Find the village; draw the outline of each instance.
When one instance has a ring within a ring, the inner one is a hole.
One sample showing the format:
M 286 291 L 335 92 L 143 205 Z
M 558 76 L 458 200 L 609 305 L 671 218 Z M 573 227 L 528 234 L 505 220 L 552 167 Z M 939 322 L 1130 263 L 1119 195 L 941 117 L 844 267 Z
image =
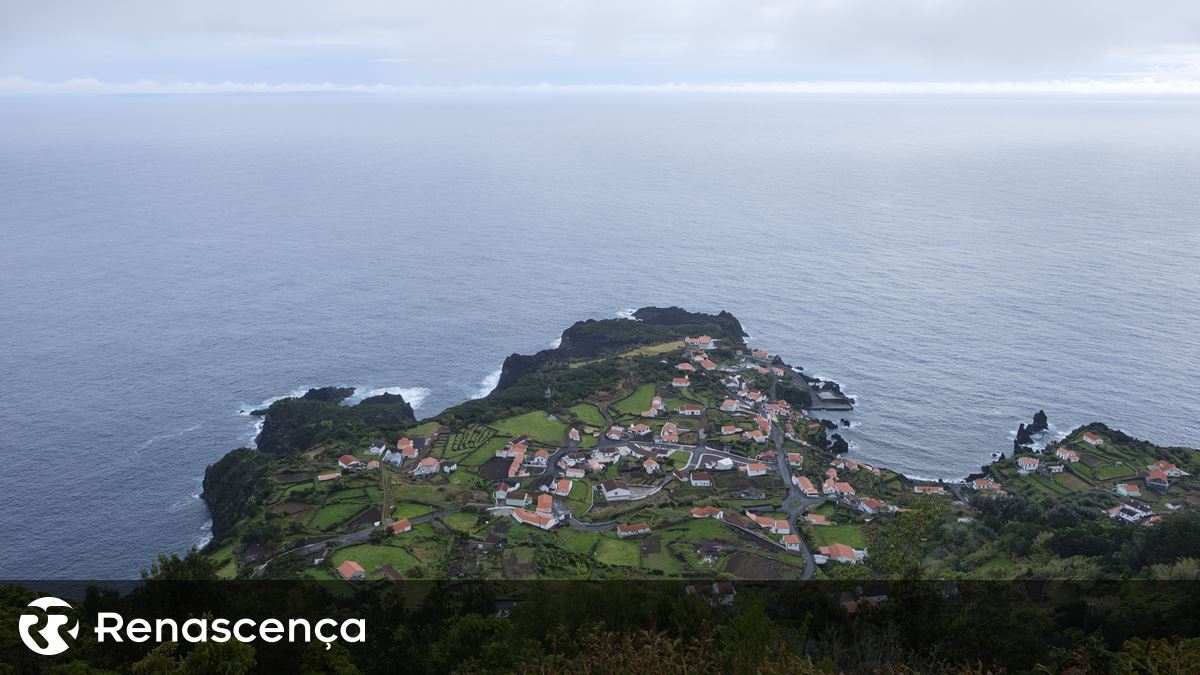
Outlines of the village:
M 1149 527 L 1193 498 L 1167 500 L 1168 489 L 1189 474 L 1166 458 L 1139 456 L 1089 430 L 1041 450 L 995 462 L 984 475 L 953 483 L 920 481 L 838 454 L 826 436 L 830 424 L 816 416 L 817 411 L 846 409 L 839 391 L 830 397 L 777 357 L 759 349 L 721 346 L 716 338 L 702 335 L 650 346 L 616 357 L 656 363 L 658 377 L 568 405 L 454 429 L 426 421 L 393 440 L 378 439 L 355 453 L 319 447 L 302 458 L 310 465 L 330 456 L 330 467 L 306 476 L 299 470 L 281 475 L 288 485 L 271 512 L 305 535 L 284 551 L 244 545 L 240 560 L 230 545 L 225 553 L 225 574 L 263 575 L 273 566 L 305 564 L 299 571 L 311 578 L 592 578 L 621 573 L 650 578 L 807 579 L 841 576 L 834 567 L 865 565 L 870 559 L 869 532 L 874 523 L 934 503 L 949 521 L 969 522 L 976 514 L 969 500 L 1050 491 L 1107 490 L 1114 499 L 1103 511 L 1115 522 Z M 813 410 L 794 406 L 776 394 L 787 382 L 812 387 Z

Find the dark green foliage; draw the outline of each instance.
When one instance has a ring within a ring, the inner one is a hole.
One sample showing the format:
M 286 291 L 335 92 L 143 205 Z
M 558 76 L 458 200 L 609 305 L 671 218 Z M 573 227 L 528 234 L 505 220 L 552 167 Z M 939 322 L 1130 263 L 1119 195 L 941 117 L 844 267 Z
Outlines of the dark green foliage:
M 345 406 L 337 402 L 304 398 L 286 398 L 275 402 L 266 410 L 263 428 L 257 440 L 257 447 L 264 452 L 283 454 L 301 452 L 320 444 L 355 444 L 382 434 L 395 435 L 416 421 L 411 407 L 399 394 L 367 398 L 356 406 Z
M 206 468 L 203 484 L 202 497 L 209 508 L 213 523 L 212 529 L 214 541 L 218 540 L 241 520 L 255 514 L 270 492 L 268 472 L 272 460 L 259 451 L 248 448 L 239 448 L 227 454 L 221 459 Z

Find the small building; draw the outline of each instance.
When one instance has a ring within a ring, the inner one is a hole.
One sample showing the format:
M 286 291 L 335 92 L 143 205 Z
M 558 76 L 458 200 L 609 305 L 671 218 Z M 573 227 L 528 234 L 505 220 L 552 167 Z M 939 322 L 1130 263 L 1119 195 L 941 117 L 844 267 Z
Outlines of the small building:
M 399 534 L 411 531 L 412 527 L 411 522 L 407 519 L 401 519 L 392 523 L 389 527 L 391 534 Z
M 815 487 L 809 478 L 805 476 L 793 476 L 793 482 L 807 497 L 816 497 L 820 495 L 819 491 Z
M 631 498 L 631 492 L 628 488 L 625 483 L 619 480 L 611 479 L 602 483 L 601 487 L 606 500 L 611 501 L 616 501 L 627 500 Z
M 834 543 L 827 546 L 820 547 L 820 553 L 830 561 L 842 563 L 853 564 L 861 563 L 866 556 L 866 550 L 859 550 L 843 544 L 838 543 Z
M 679 433 L 677 425 L 671 422 L 666 422 L 662 427 L 660 433 L 660 440 L 664 443 L 678 443 L 679 439 Z
M 647 458 L 643 463 L 643 467 L 644 471 L 648 474 L 652 474 L 656 472 L 660 469 L 660 465 L 655 459 L 651 458 Z
M 787 551 L 797 552 L 801 551 L 801 540 L 797 534 L 788 534 L 783 536 L 781 541 Z
M 739 434 L 742 430 L 738 426 L 734 425 L 723 425 L 720 430 L 721 434 L 726 436 L 731 435 Z
M 568 497 L 573 488 L 574 483 L 570 480 L 563 479 L 555 482 L 553 491 L 556 496 L 564 497 Z
M 798 453 L 787 453 L 787 459 L 789 466 L 798 468 L 803 466 L 803 456 Z
M 558 524 L 558 519 L 551 514 L 537 513 L 530 512 L 520 508 L 515 508 L 512 512 L 512 517 L 520 523 L 534 526 L 544 530 L 549 530 Z
M 335 473 L 318 474 L 316 478 L 318 482 L 322 482 L 334 480 L 339 479 L 341 475 L 340 471 Z
M 568 437 L 571 442 L 579 443 L 580 439 L 580 431 L 576 428 L 571 428 L 568 432 Z
M 690 386 L 690 382 L 689 377 L 685 376 L 680 378 L 672 378 L 672 387 L 679 388 L 686 388 Z
M 527 493 L 519 491 L 508 491 L 504 498 L 505 505 L 515 507 L 525 507 L 530 503 L 531 498 Z
M 624 428 L 617 425 L 611 426 L 606 434 L 606 438 L 610 440 L 620 440 L 623 432 L 624 432 Z
M 651 427 L 649 425 L 642 423 L 637 423 L 629 427 L 629 433 L 634 436 L 644 436 L 652 431 Z
M 1017 458 L 1017 463 L 1018 473 L 1024 477 L 1033 473 L 1038 469 L 1040 462 L 1037 458 L 1024 456 Z
M 372 471 L 379 470 L 380 466 L 380 462 L 377 460 L 369 460 L 366 465 L 367 469 Z
M 971 486 L 976 490 L 1001 490 L 1001 484 L 987 478 L 978 478 L 972 481 Z
M 723 519 L 724 515 L 723 510 L 710 505 L 703 507 L 693 507 L 690 511 L 693 518 L 710 518 Z
M 775 519 L 771 526 L 771 533 L 782 535 L 791 534 L 792 530 L 789 522 L 785 519 Z
M 756 443 L 763 444 L 768 440 L 767 436 L 760 429 L 755 429 L 753 430 L 747 431 L 743 434 L 746 439 Z
M 538 496 L 537 500 L 536 509 L 536 513 L 547 514 L 552 513 L 553 509 L 553 497 L 548 494 L 543 494 Z
M 1153 464 L 1147 466 L 1148 472 L 1161 471 L 1169 477 L 1177 477 L 1188 476 L 1189 474 L 1181 469 L 1176 465 L 1165 460 L 1159 460 Z
M 1080 461 L 1079 453 L 1062 445 L 1056 451 L 1056 456 L 1060 459 L 1067 462 L 1076 462 Z
M 618 523 L 616 528 L 618 536 L 622 539 L 649 534 L 651 530 L 650 526 L 646 523 L 622 524 Z
M 708 358 L 705 358 L 700 360 L 699 364 L 703 369 L 711 371 L 711 370 L 715 370 L 718 368 L 717 364 Z
M 711 475 L 706 472 L 694 472 L 689 476 L 689 481 L 692 486 L 699 487 L 711 487 Z
M 688 373 L 696 371 L 696 368 L 692 364 L 687 362 L 684 362 L 677 365 L 676 368 L 681 371 L 688 372 Z
M 1169 489 L 1170 482 L 1167 474 L 1162 471 L 1156 470 L 1148 473 L 1145 480 L 1148 487 L 1153 490 L 1164 493 Z
M 426 457 L 419 461 L 413 472 L 413 476 L 436 474 L 440 468 L 440 463 L 436 458 L 430 457 Z
M 767 465 L 762 463 L 752 463 L 746 466 L 746 470 L 747 476 L 752 477 L 765 475 L 768 469 Z
M 583 467 L 579 466 L 573 466 L 567 468 L 564 472 L 564 474 L 567 478 L 580 479 L 585 477 L 585 471 Z
M 1128 483 L 1116 485 L 1115 490 L 1116 494 L 1126 497 L 1134 498 L 1142 496 L 1140 489 L 1136 484 Z
M 702 415 L 704 409 L 702 405 L 696 404 L 686 404 L 677 410 L 679 414 L 685 416 L 698 416 Z
M 729 412 L 731 413 L 739 411 L 739 403 L 735 399 L 727 398 L 722 403 L 719 409 L 724 412 Z
M 362 462 L 352 455 L 344 454 L 338 458 L 338 465 L 343 469 L 349 469 L 355 467 L 362 466 Z
M 806 513 L 804 517 L 809 524 L 815 526 L 830 526 L 832 523 L 824 515 L 813 513 Z
M 716 344 L 713 338 L 707 335 L 703 335 L 695 338 L 689 337 L 685 337 L 685 345 L 691 349 L 716 349 Z
M 365 578 L 365 571 L 361 565 L 355 561 L 351 560 L 347 560 L 337 567 L 338 575 L 345 580 L 361 580 Z
M 530 464 L 545 467 L 551 454 L 546 450 L 542 449 L 535 452 L 530 459 Z
M 1097 447 L 1103 444 L 1103 439 L 1099 436 L 1091 432 L 1085 432 L 1083 435 L 1083 440 L 1090 445 Z
M 886 508 L 886 504 L 882 501 L 871 498 L 863 498 L 858 501 L 858 507 L 860 511 L 869 515 L 873 515 L 878 513 Z
M 944 487 L 932 485 L 916 485 L 914 488 L 914 493 L 928 495 L 944 495 L 946 492 Z

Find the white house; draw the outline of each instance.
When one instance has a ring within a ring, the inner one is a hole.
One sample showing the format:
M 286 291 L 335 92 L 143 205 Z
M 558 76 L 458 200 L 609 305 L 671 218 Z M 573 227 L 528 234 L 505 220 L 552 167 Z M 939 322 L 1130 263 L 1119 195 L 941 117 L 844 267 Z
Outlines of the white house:
M 711 475 L 705 472 L 693 472 L 689 478 L 690 485 L 697 487 L 711 487 Z
M 752 477 L 765 475 L 767 472 L 767 465 L 762 463 L 752 463 L 747 466 L 747 476 Z
M 1041 462 L 1037 458 L 1022 456 L 1017 459 L 1018 474 L 1025 476 L 1025 475 L 1029 475 L 1037 470 Z
M 417 466 L 413 471 L 413 476 L 427 475 L 436 474 L 439 470 L 440 466 L 440 462 L 436 459 L 432 457 L 427 457 L 419 461 Z
M 611 479 L 602 483 L 601 487 L 606 500 L 613 501 L 627 500 L 631 498 L 631 493 L 626 484 L 619 480 Z
M 1085 432 L 1083 436 L 1083 440 L 1090 445 L 1097 447 L 1103 444 L 1103 439 L 1097 435 L 1091 432 Z

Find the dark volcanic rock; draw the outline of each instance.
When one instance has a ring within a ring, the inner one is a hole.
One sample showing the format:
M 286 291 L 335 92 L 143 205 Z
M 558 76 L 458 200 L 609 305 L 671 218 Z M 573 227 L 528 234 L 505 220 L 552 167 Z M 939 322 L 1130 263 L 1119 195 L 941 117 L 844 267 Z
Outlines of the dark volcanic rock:
M 356 388 L 350 387 L 323 387 L 309 389 L 304 395 L 300 397 L 303 400 L 309 400 L 333 403 L 340 403 L 354 394 Z
M 829 449 L 836 454 L 846 454 L 849 450 L 849 446 L 847 441 L 838 433 L 833 433 L 829 439 Z
M 635 311 L 633 319 L 594 319 L 577 322 L 563 332 L 559 347 L 540 351 L 532 355 L 512 354 L 505 359 L 495 391 L 502 391 L 510 387 L 523 377 L 551 363 L 574 359 L 598 357 L 617 353 L 645 345 L 657 344 L 690 336 L 710 335 L 726 346 L 738 348 L 744 346 L 745 333 L 739 321 L 730 313 L 723 311 L 717 314 L 691 312 L 677 307 L 661 308 L 647 307 Z

